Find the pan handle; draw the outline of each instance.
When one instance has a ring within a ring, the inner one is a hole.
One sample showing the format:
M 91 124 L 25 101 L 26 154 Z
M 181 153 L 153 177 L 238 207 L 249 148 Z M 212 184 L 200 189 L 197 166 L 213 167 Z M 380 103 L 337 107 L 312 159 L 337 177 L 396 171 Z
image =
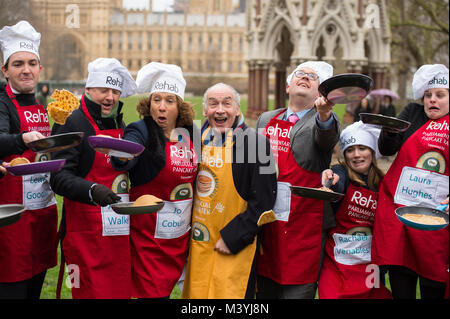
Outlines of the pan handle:
M 448 206 L 448 204 L 442 204 L 440 205 L 435 208 L 436 210 L 445 211 L 445 210 Z
M 324 187 L 329 188 L 330 188 L 331 184 L 332 184 L 333 178 L 329 178 L 329 180 L 328 178 L 324 186 Z

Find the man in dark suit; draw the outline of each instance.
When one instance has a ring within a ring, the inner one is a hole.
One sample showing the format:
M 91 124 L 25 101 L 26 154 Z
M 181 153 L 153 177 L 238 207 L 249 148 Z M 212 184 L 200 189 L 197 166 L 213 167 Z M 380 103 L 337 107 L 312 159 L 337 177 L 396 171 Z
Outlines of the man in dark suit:
M 257 125 L 258 130 L 263 132 L 269 140 L 278 166 L 278 183 L 277 200 L 273 209 L 277 217 L 277 221 L 265 226 L 262 242 L 262 253 L 258 265 L 258 298 L 314 298 L 317 285 L 317 277 L 319 272 L 325 232 L 321 231 L 329 227 L 334 219 L 332 215 L 324 214 L 324 201 L 302 197 L 292 196 L 289 186 L 301 186 L 313 188 L 321 187 L 320 173 L 330 165 L 333 149 L 339 138 L 339 119 L 332 111 L 334 104 L 319 95 L 318 85 L 333 74 L 333 66 L 321 61 L 311 61 L 300 64 L 288 77 L 286 90 L 289 95 L 289 105 L 287 109 L 279 109 L 263 113 L 258 120 Z

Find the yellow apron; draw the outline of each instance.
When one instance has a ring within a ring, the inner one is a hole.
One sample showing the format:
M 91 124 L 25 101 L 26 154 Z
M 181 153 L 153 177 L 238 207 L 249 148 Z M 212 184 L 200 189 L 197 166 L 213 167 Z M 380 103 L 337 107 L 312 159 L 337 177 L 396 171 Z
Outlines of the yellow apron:
M 236 255 L 225 255 L 214 251 L 214 247 L 220 237 L 220 230 L 225 226 L 237 215 L 246 211 L 247 203 L 238 193 L 234 185 L 232 171 L 232 132 L 229 132 L 225 146 L 221 147 L 208 146 L 202 145 L 202 160 L 198 171 L 192 219 L 191 243 L 182 298 L 199 299 L 233 299 L 244 298 L 252 263 L 256 249 L 256 240 Z M 208 131 L 207 129 L 201 138 L 204 139 Z

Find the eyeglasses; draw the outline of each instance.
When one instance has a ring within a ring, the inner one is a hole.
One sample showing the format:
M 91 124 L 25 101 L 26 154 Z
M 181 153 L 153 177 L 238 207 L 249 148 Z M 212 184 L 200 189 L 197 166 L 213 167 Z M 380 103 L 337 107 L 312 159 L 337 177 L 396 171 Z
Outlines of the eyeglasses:
M 294 72 L 294 75 L 298 78 L 300 78 L 306 76 L 311 80 L 313 80 L 313 81 L 318 79 L 318 75 L 314 73 L 307 73 L 300 70 L 298 70 Z

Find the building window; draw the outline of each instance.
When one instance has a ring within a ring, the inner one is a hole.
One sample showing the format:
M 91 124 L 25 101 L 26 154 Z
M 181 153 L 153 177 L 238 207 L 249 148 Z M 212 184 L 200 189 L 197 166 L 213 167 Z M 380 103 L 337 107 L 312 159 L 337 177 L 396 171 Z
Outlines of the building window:
M 133 36 L 130 32 L 128 35 L 128 50 L 132 50 L 133 44 Z
M 163 40 L 162 38 L 162 34 L 159 34 L 158 37 L 158 50 L 161 51 L 162 51 L 162 44 Z
M 214 6 L 213 4 L 214 11 L 219 11 L 221 10 L 220 1 L 221 0 L 214 0 Z
M 148 35 L 148 39 L 147 46 L 148 50 L 151 50 L 152 48 L 152 35 L 150 32 Z
M 172 34 L 170 33 L 168 33 L 168 50 L 171 51 L 172 49 Z
M 188 52 L 192 52 L 192 37 L 193 36 L 189 35 L 188 42 Z
M 202 52 L 203 51 L 202 48 L 203 50 L 202 36 L 203 35 L 199 34 L 198 39 L 198 52 Z
M 233 38 L 231 34 L 229 37 L 229 43 L 228 48 L 229 52 L 232 52 L 233 50 Z
M 209 53 L 213 52 L 213 39 L 211 35 L 209 35 L 208 40 L 208 52 L 211 52 Z
M 111 33 L 109 33 L 108 38 L 108 49 L 111 50 L 112 50 L 113 46 L 113 34 Z
M 122 50 L 123 38 L 123 37 L 122 33 L 119 33 L 118 44 L 119 50 Z
M 138 35 L 138 50 L 142 50 L 142 35 L 140 32 Z

